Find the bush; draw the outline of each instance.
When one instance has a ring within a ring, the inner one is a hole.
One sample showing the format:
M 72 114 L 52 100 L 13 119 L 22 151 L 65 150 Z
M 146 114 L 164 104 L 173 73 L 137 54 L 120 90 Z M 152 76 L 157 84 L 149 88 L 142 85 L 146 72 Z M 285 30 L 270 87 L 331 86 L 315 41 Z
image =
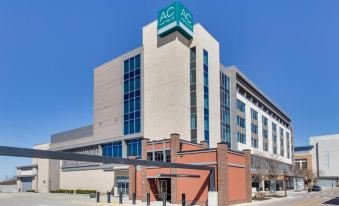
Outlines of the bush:
M 78 189 L 74 192 L 76 192 L 76 194 L 87 194 L 96 193 L 96 190 L 84 190 Z
M 96 193 L 96 190 L 84 190 L 80 189 L 74 190 L 63 189 L 60 189 L 56 190 L 51 190 L 50 193 L 63 193 L 74 194 L 74 192 L 77 194 L 87 194 Z
M 28 190 L 25 192 L 31 192 L 35 193 L 35 190 Z

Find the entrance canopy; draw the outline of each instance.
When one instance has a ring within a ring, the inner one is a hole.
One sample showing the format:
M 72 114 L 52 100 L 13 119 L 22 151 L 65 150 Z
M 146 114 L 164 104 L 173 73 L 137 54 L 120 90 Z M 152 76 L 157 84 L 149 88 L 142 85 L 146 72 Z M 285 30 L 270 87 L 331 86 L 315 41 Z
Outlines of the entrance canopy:
M 147 179 L 156 179 L 167 178 L 178 177 L 193 178 L 198 178 L 202 177 L 199 175 L 183 174 L 166 174 L 160 173 L 162 174 L 159 174 L 155 176 L 147 176 Z

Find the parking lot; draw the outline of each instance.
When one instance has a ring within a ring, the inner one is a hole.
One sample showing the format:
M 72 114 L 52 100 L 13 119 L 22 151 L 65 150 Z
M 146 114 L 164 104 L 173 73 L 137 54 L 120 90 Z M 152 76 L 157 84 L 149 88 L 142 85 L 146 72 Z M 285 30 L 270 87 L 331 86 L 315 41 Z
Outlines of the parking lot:
M 107 196 L 102 194 L 100 198 L 101 202 L 99 203 L 96 202 L 96 198 L 89 198 L 89 195 L 84 195 L 62 194 L 54 194 L 56 193 L 51 194 L 31 193 L 0 193 L 0 206 L 22 206 L 20 205 L 27 206 L 119 206 L 132 206 L 131 201 L 128 201 L 126 196 L 123 200 L 124 204 L 118 204 L 118 197 L 111 197 L 111 203 L 107 203 Z M 155 206 L 162 205 L 162 202 L 154 202 L 150 205 Z M 138 200 L 136 206 L 144 206 L 146 205 Z M 166 204 L 169 206 L 172 204 Z

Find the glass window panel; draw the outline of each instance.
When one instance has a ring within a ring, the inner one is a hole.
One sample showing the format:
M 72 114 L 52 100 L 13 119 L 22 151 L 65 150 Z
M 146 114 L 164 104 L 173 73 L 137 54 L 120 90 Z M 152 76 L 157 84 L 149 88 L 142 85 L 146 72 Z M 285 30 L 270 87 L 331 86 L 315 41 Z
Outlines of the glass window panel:
M 136 119 L 135 120 L 135 133 L 136 133 L 140 132 L 141 128 L 139 127 L 141 127 L 140 118 Z
M 140 88 L 140 76 L 139 76 L 135 78 L 135 90 L 141 89 Z
M 134 57 L 130 58 L 129 62 L 130 60 L 130 67 L 129 67 L 131 72 L 133 69 L 134 71 L 135 66 L 134 68 Z
M 124 73 L 128 73 L 129 71 L 129 60 L 125 60 L 124 63 Z
M 135 55 L 135 68 L 140 68 L 141 63 L 140 56 L 141 55 L 137 55 L 136 57 Z

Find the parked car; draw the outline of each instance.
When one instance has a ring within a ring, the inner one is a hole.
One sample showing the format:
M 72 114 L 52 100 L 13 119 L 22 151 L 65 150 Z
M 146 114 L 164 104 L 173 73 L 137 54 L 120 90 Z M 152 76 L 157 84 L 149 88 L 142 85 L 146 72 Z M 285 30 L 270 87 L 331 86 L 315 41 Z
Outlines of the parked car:
M 312 191 L 321 191 L 322 189 L 320 186 L 316 185 L 315 184 L 312 188 Z

